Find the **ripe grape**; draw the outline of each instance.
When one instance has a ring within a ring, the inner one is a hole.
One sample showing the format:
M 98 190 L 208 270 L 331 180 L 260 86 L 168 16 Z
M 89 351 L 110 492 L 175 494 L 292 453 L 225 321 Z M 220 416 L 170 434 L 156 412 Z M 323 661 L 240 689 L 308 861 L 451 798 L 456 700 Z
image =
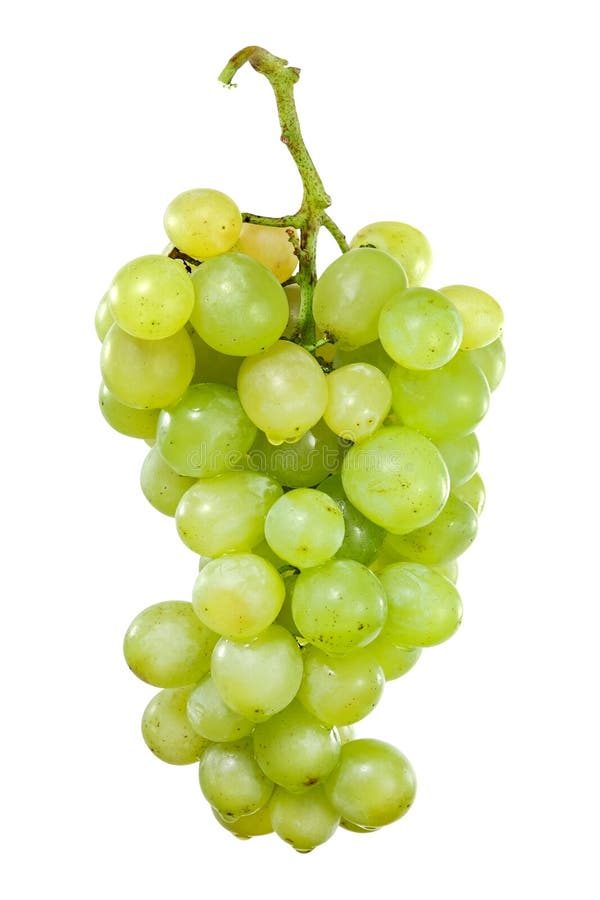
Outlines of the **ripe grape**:
M 166 232 L 174 246 L 195 259 L 203 260 L 230 250 L 239 238 L 242 223 L 240 211 L 232 199 L 220 192 L 212 189 L 193 189 L 181 193 L 171 201 L 164 215 L 164 224 Z
M 385 221 L 365 226 L 359 230 L 350 242 L 350 247 L 374 247 L 386 252 L 400 262 L 406 274 L 410 286 L 421 285 L 424 281 L 432 264 L 432 254 L 429 242 L 425 235 L 417 229 L 405 223 Z

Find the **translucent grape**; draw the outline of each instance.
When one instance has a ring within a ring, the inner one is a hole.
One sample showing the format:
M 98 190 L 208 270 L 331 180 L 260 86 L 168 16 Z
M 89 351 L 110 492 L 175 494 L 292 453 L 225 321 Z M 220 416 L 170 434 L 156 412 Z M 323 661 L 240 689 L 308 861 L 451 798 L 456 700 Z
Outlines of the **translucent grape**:
M 472 350 L 467 353 L 468 358 L 480 368 L 488 382 L 489 387 L 491 392 L 495 391 L 501 382 L 505 373 L 506 363 L 506 356 L 502 340 L 499 338 L 483 348 Z
M 298 440 L 321 419 L 328 401 L 328 391 L 325 375 L 314 357 L 300 346 L 288 341 L 279 341 L 267 350 L 244 360 L 239 371 L 238 386 L 240 400 L 248 416 L 267 436 L 274 445 Z
M 415 563 L 395 563 L 382 570 L 379 577 L 385 589 L 388 601 L 388 617 L 382 634 L 396 645 L 408 647 L 429 647 L 440 643 L 451 637 L 460 625 L 462 614 L 462 606 L 459 593 L 450 581 L 426 566 Z
M 118 432 L 134 438 L 153 438 L 156 432 L 159 413 L 159 409 L 139 409 L 128 406 L 119 401 L 102 382 L 99 392 L 99 403 L 102 414 L 110 426 Z
M 346 253 L 336 259 L 322 274 L 315 287 L 313 298 L 313 314 L 317 325 L 323 332 L 332 336 L 339 344 L 342 349 L 353 349 L 378 339 L 378 321 L 381 310 L 394 295 L 409 286 L 403 267 L 386 253 L 375 249 L 357 249 Z
M 436 441 L 461 436 L 473 431 L 486 414 L 489 404 L 489 387 L 481 370 L 464 354 L 458 354 L 449 362 L 440 368 L 429 371 L 417 371 L 395 366 L 390 371 L 389 378 L 393 394 L 392 407 L 404 424 L 421 432 Z
M 222 638 L 217 643 L 212 655 L 211 672 L 217 688 L 227 706 L 254 722 L 264 721 L 288 705 L 296 694 L 302 678 L 303 668 L 301 652 L 295 639 L 287 630 L 278 625 L 271 625 L 260 635 L 247 643 L 241 643 Z
M 158 449 L 155 445 L 147 455 L 143 463 L 140 475 L 140 485 L 145 497 L 155 509 L 168 516 L 174 516 L 179 502 L 187 490 L 196 483 L 194 478 L 180 475 L 167 464 L 159 453 Z
M 255 812 L 231 821 L 226 819 L 215 809 L 212 810 L 215 817 L 221 826 L 236 836 L 241 839 L 248 839 L 252 837 L 265 835 L 273 832 L 270 808 L 269 803 Z
M 381 547 L 385 535 L 385 531 L 357 510 L 349 501 L 344 491 L 340 475 L 332 475 L 323 481 L 317 488 L 333 498 L 343 514 L 344 520 L 344 540 L 334 556 L 341 559 L 351 559 L 368 566 L 376 557 Z
M 421 648 L 397 646 L 387 633 L 385 626 L 382 631 L 372 643 L 368 646 L 367 651 L 376 661 L 382 670 L 386 681 L 395 680 L 410 671 L 418 660 L 421 654 Z
M 438 515 L 447 500 L 449 489 L 449 478 L 446 466 L 438 450 L 427 438 L 408 428 L 393 426 L 381 429 L 372 436 L 349 450 L 342 465 L 342 483 L 350 502 L 361 512 L 375 523 L 394 533 L 405 533 L 428 523 Z
M 423 233 L 411 226 L 404 223 L 389 221 L 372 223 L 360 229 L 350 242 L 350 248 L 370 246 L 383 250 L 395 258 L 402 266 L 406 273 L 409 285 L 419 285 L 424 282 L 432 263 L 432 254 L 429 242 Z
M 307 488 L 298 488 L 287 493 L 278 499 L 269 510 L 265 522 L 265 537 L 269 545 L 278 556 L 300 569 L 318 565 L 333 556 L 341 545 L 344 537 L 344 517 L 337 504 L 326 494 L 318 490 Z
M 230 551 L 249 551 L 263 539 L 265 517 L 271 506 L 283 493 L 279 484 L 267 476 L 253 472 L 240 471 L 227 473 L 213 478 L 206 478 L 194 483 L 182 497 L 176 511 L 176 521 L 178 533 L 185 544 L 198 554 L 214 557 Z
M 416 790 L 416 779 L 410 763 L 400 751 L 388 743 L 372 739 L 358 739 L 342 745 L 340 762 L 323 787 L 332 805 L 346 821 L 365 828 L 374 828 L 389 824 L 404 815 L 412 804 Z
M 291 277 L 297 267 L 298 259 L 296 255 L 288 233 L 289 229 L 248 223 L 243 223 L 238 241 L 234 249 L 255 259 L 272 272 L 279 282 L 284 282 Z
M 479 443 L 475 434 L 472 432 L 468 434 L 436 442 L 437 447 L 446 463 L 450 477 L 451 488 L 453 489 L 469 480 L 476 470 L 479 463 Z
M 482 479 L 479 473 L 475 473 L 470 479 L 455 489 L 455 496 L 470 506 L 478 517 L 481 513 L 485 505 L 485 487 Z
M 431 565 L 430 568 L 442 575 L 456 585 L 458 578 L 458 562 L 455 558 L 439 564 Z
M 329 801 L 320 785 L 315 786 L 302 793 L 291 793 L 283 788 L 276 787 L 270 802 L 270 811 L 273 828 L 279 837 L 298 851 L 303 853 L 308 852 L 327 841 L 334 833 L 339 823 L 339 815 Z
M 184 329 L 171 336 L 160 340 L 148 341 L 129 335 L 115 323 L 108 332 L 102 344 L 101 359 L 102 376 L 107 387 L 116 398 L 126 405 L 139 408 L 162 408 L 177 401 L 189 384 L 194 370 L 194 350 L 189 336 Z
M 252 447 L 249 452 L 249 464 L 251 468 L 265 473 L 287 487 L 311 487 L 317 484 L 330 473 L 338 470 L 341 462 L 341 445 L 338 437 L 320 420 L 297 441 L 292 444 L 273 445 L 268 440 L 265 434 L 259 431 Z
M 357 363 L 367 363 L 379 369 L 386 377 L 394 364 L 394 360 L 389 357 L 383 348 L 380 341 L 377 340 L 352 350 L 344 350 L 335 344 L 335 354 L 333 360 L 333 368 L 337 369 L 350 364 Z
M 300 632 L 293 618 L 292 611 L 292 600 L 293 592 L 297 578 L 297 575 L 288 571 L 284 574 L 285 596 L 283 604 L 276 621 L 276 623 L 287 629 L 291 634 L 300 636 Z
M 207 740 L 214 742 L 224 742 L 235 741 L 247 736 L 253 731 L 254 724 L 227 707 L 217 690 L 211 676 L 207 674 L 192 690 L 187 701 L 187 714 L 189 721 L 195 732 Z
M 456 494 L 450 494 L 447 502 L 438 516 L 427 525 L 403 535 L 390 535 L 389 542 L 404 558 L 427 565 L 437 565 L 455 559 L 467 550 L 474 540 L 477 532 L 477 517 L 472 507 L 459 498 Z
M 294 620 L 306 640 L 328 653 L 343 654 L 368 644 L 381 630 L 385 621 L 387 609 L 385 593 L 378 579 L 370 570 L 353 560 L 331 560 L 324 564 L 304 571 L 298 576 L 292 598 L 292 612 Z
M 363 719 L 378 703 L 383 691 L 385 678 L 383 669 L 370 651 L 372 644 L 378 642 L 376 637 L 367 648 L 355 651 L 339 657 L 333 657 L 310 645 L 303 649 L 304 674 L 297 698 L 311 714 L 330 726 L 348 725 Z
M 147 705 L 142 718 L 142 734 L 145 742 L 151 751 L 162 761 L 176 765 L 185 765 L 197 762 L 210 744 L 192 729 L 186 714 L 187 703 L 192 687 L 186 686 L 178 688 L 162 690 Z
M 238 742 L 213 744 L 205 750 L 200 763 L 199 774 L 200 785 L 202 792 L 212 807 L 216 809 L 225 820 L 234 820 L 251 814 L 262 808 L 268 802 L 273 790 L 273 784 L 263 773 L 253 758 L 250 741 L 246 739 Z
M 190 317 L 194 303 L 194 292 L 189 275 L 181 262 L 163 255 L 149 255 L 134 259 L 121 268 L 114 278 L 108 293 L 111 311 L 115 320 L 124 331 L 140 339 L 153 340 L 167 338 L 182 329 Z
M 288 303 L 288 321 L 282 336 L 289 339 L 293 338 L 297 330 L 301 303 L 301 290 L 299 284 L 293 283 L 285 286 L 285 291 Z
M 228 555 L 211 561 L 199 572 L 194 586 L 192 603 L 197 616 L 210 630 L 233 640 L 248 640 L 258 635 L 275 620 L 283 604 L 285 589 L 282 578 L 270 563 L 258 556 L 249 553 Z
M 447 363 L 457 352 L 461 344 L 463 329 L 461 317 L 452 303 L 440 293 L 424 287 L 414 287 L 394 296 L 382 309 L 379 320 L 379 338 L 385 350 L 396 362 L 409 369 L 426 370 L 437 368 Z
M 194 329 L 190 327 L 189 331 L 195 354 L 195 368 L 192 383 L 206 382 L 224 384 L 234 388 L 237 384 L 237 377 L 242 360 L 240 357 L 228 355 L 220 352 L 211 347 L 196 333 Z
M 354 363 L 334 370 L 327 376 L 328 400 L 324 415 L 324 420 L 333 432 L 346 440 L 356 443 L 376 431 L 384 421 L 390 409 L 392 394 L 389 382 L 380 370 L 373 366 L 363 363 Z
M 193 273 L 192 280 L 196 298 L 191 317 L 192 326 L 207 344 L 220 352 L 237 356 L 250 356 L 267 348 L 280 338 L 286 325 L 288 317 L 288 304 L 286 294 L 274 275 L 254 259 L 239 253 L 229 253 L 208 260 Z
M 167 208 L 164 218 L 164 227 L 169 238 L 177 248 L 195 259 L 201 260 L 229 251 L 239 238 L 242 223 L 240 211 L 232 199 L 220 192 L 212 189 L 192 189 L 182 193 L 173 199 Z
M 107 292 L 99 302 L 95 315 L 95 327 L 96 333 L 100 341 L 103 341 L 110 328 L 114 323 L 114 318 L 111 311 Z
M 483 347 L 493 342 L 502 335 L 503 327 L 503 311 L 495 299 L 480 289 L 463 285 L 453 285 L 441 288 L 440 292 L 450 300 L 458 310 L 463 322 L 463 336 L 461 346 L 461 350 L 471 350 Z
M 211 654 L 219 637 L 203 625 L 194 613 L 191 603 L 183 601 L 165 601 L 146 608 L 134 618 L 125 635 L 123 651 L 128 666 L 138 678 L 154 686 L 167 688 L 188 685 L 199 680 L 210 668 Z
M 312 715 L 299 703 L 295 701 L 264 723 L 256 725 L 253 734 L 253 744 L 255 759 L 264 773 L 274 782 L 290 791 L 298 792 L 323 781 L 330 773 L 339 760 L 341 743 L 336 732 L 325 725 Z
M 226 385 L 204 383 L 191 385 L 177 402 L 160 413 L 157 432 L 157 445 L 165 461 L 179 474 L 197 478 L 204 478 L 221 474 L 237 466 L 254 441 L 256 429 L 243 410 L 236 391 Z

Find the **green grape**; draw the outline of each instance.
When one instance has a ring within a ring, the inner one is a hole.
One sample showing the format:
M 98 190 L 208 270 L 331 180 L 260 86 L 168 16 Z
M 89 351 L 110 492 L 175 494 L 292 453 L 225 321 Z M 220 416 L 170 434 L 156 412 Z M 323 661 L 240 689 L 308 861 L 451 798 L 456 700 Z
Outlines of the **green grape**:
M 241 403 L 250 419 L 265 433 L 272 444 L 297 441 L 321 419 L 327 405 L 328 393 L 326 378 L 318 363 L 311 354 L 298 345 L 287 341 L 279 341 L 268 349 L 244 360 L 240 368 L 238 379 L 238 389 Z
M 201 260 L 226 252 L 231 249 L 239 238 L 242 223 L 240 211 L 234 202 L 227 195 L 212 189 L 191 189 L 180 194 L 171 201 L 165 213 L 164 220 L 165 231 L 176 248 L 193 258 Z
M 195 615 L 191 603 L 183 601 L 165 601 L 146 608 L 134 618 L 125 635 L 123 651 L 128 666 L 138 678 L 154 686 L 167 688 L 184 686 L 197 681 L 209 670 L 212 651 L 219 637 L 203 625 Z
M 236 391 L 232 388 L 221 384 L 203 383 L 191 385 L 178 401 L 160 413 L 157 432 L 157 445 L 165 461 L 178 473 L 198 479 L 222 474 L 237 466 L 252 444 L 256 435 L 256 429 L 243 410 Z
M 397 645 L 407 647 L 428 647 L 441 643 L 453 635 L 461 623 L 462 607 L 460 596 L 456 588 L 449 580 L 425 566 L 415 563 L 395 563 L 385 568 L 380 574 L 380 580 L 386 592 L 388 601 L 388 617 L 383 632 L 384 636 Z
M 485 487 L 482 479 L 479 473 L 475 473 L 472 477 L 457 488 L 454 493 L 456 497 L 471 507 L 477 516 L 480 516 L 485 505 Z
M 253 472 L 240 471 L 228 473 L 211 478 L 204 478 L 194 484 L 182 497 L 176 512 L 176 522 L 179 535 L 185 544 L 196 553 L 212 557 L 219 556 L 226 552 L 250 550 L 263 539 L 265 517 L 271 506 L 283 494 L 281 486 L 267 476 Z
M 424 282 L 432 263 L 432 254 L 429 242 L 423 233 L 411 226 L 404 223 L 389 221 L 372 223 L 360 229 L 350 242 L 350 248 L 356 248 L 366 246 L 371 246 L 386 252 L 396 259 L 402 266 L 406 273 L 409 285 L 419 285 Z
M 321 419 L 297 441 L 292 444 L 272 445 L 261 430 L 249 452 L 249 464 L 251 468 L 265 473 L 287 487 L 311 487 L 317 484 L 330 473 L 338 471 L 341 460 L 341 445 L 338 438 Z
M 253 744 L 255 759 L 265 775 L 275 783 L 293 792 L 298 792 L 323 781 L 330 773 L 339 760 L 341 743 L 334 729 L 327 727 L 295 700 L 287 707 L 264 723 L 256 725 L 253 734 Z
M 468 358 L 480 368 L 484 375 L 487 381 L 491 392 L 495 391 L 501 382 L 505 373 L 506 363 L 506 356 L 502 340 L 499 338 L 486 346 L 473 350 L 467 352 Z
M 298 488 L 286 493 L 273 504 L 265 519 L 265 537 L 269 545 L 278 556 L 300 569 L 319 565 L 331 557 L 341 546 L 344 536 L 344 517 L 337 504 L 327 495 L 320 491 L 309 488 Z
M 242 361 L 240 357 L 225 354 L 211 348 L 191 327 L 189 331 L 195 354 L 195 367 L 192 384 L 206 382 L 224 384 L 236 389 L 239 369 Z
M 217 810 L 224 819 L 231 821 L 256 812 L 268 802 L 273 790 L 273 784 L 263 773 L 253 758 L 251 744 L 247 738 L 236 742 L 213 744 L 206 749 L 202 757 L 199 770 L 200 786 L 203 794 L 212 807 Z
M 288 303 L 288 319 L 286 327 L 282 334 L 282 337 L 292 339 L 295 335 L 297 330 L 301 303 L 301 291 L 300 286 L 295 282 L 284 287 Z
M 446 466 L 437 448 L 425 437 L 409 428 L 392 426 L 382 429 L 349 450 L 344 460 L 341 477 L 344 490 L 351 503 L 361 512 L 375 523 L 393 533 L 406 533 L 426 524 L 437 516 L 446 502 L 449 491 L 449 478 Z
M 231 640 L 246 641 L 257 636 L 275 620 L 283 603 L 285 592 L 283 580 L 272 565 L 261 557 L 248 553 L 237 553 L 214 559 L 205 565 L 198 575 L 194 586 L 192 603 L 197 616 L 209 629 Z
M 331 560 L 325 564 L 304 570 L 298 577 L 292 599 L 292 615 L 302 635 L 307 641 L 330 654 L 343 654 L 368 644 L 381 630 L 386 619 L 387 605 L 384 591 L 377 577 L 364 566 L 353 560 Z
M 275 276 L 257 261 L 240 253 L 229 253 L 208 260 L 193 273 L 192 280 L 196 300 L 191 316 L 192 326 L 207 344 L 222 353 L 243 357 L 252 355 L 264 350 L 279 339 L 286 325 L 288 317 L 288 304 L 286 294 Z
M 296 694 L 302 678 L 303 668 L 301 653 L 295 638 L 280 625 L 271 625 L 257 637 L 245 644 L 221 638 L 217 643 L 213 652 L 211 666 L 212 677 L 219 692 L 227 706 L 255 723 L 264 721 L 288 705 Z
M 95 327 L 96 333 L 100 341 L 103 341 L 110 328 L 114 323 L 114 318 L 111 311 L 107 292 L 99 302 L 95 315 Z
M 108 389 L 105 384 L 101 383 L 99 394 L 99 403 L 102 414 L 110 426 L 118 432 L 131 437 L 140 438 L 153 438 L 156 432 L 159 413 L 159 409 L 139 409 L 128 406 L 116 398 Z
M 378 321 L 381 310 L 390 299 L 408 286 L 406 275 L 401 265 L 386 253 L 376 249 L 356 249 L 346 253 L 336 259 L 322 274 L 315 287 L 313 298 L 313 314 L 317 325 L 323 333 L 330 335 L 344 349 L 352 349 L 374 341 L 378 339 Z
M 350 364 L 359 363 L 365 363 L 373 366 L 377 368 L 387 377 L 394 363 L 384 350 L 379 339 L 352 350 L 344 350 L 335 344 L 335 354 L 333 360 L 333 368 L 337 369 Z
M 291 634 L 300 636 L 300 632 L 293 618 L 292 611 L 292 600 L 293 592 L 297 578 L 297 575 L 291 572 L 286 572 L 283 577 L 285 589 L 285 595 L 283 604 L 275 623 L 280 625 L 287 629 Z
M 388 635 L 385 628 L 372 643 L 368 646 L 367 651 L 376 661 L 382 670 L 386 681 L 395 680 L 411 670 L 421 655 L 421 648 L 397 646 Z
M 306 853 L 327 841 L 334 833 L 339 823 L 339 815 L 329 801 L 320 785 L 316 785 L 303 793 L 292 793 L 281 787 L 275 787 L 270 803 L 271 820 L 274 830 L 279 837 L 299 852 Z
M 467 550 L 474 540 L 477 532 L 477 517 L 472 507 L 454 494 L 450 494 L 447 502 L 438 516 L 427 525 L 403 535 L 390 535 L 389 542 L 404 558 L 427 565 L 436 565 L 455 559 Z
M 252 837 L 265 835 L 273 832 L 270 808 L 269 803 L 255 812 L 231 821 L 226 819 L 215 809 L 211 810 L 221 826 L 240 839 L 248 839 Z
M 353 727 L 349 725 L 345 726 L 340 725 L 336 727 L 340 740 L 342 744 L 354 739 L 355 737 L 355 731 Z
M 207 740 L 213 742 L 225 742 L 234 741 L 247 736 L 253 731 L 254 724 L 227 707 L 217 690 L 211 677 L 208 673 L 192 690 L 187 700 L 187 716 L 194 731 Z
M 371 829 L 392 823 L 405 814 L 413 803 L 416 789 L 416 779 L 410 763 L 400 751 L 388 743 L 372 739 L 358 739 L 342 745 L 340 762 L 323 787 L 332 805 L 345 820 L 356 825 Z
M 332 475 L 324 480 L 317 488 L 334 499 L 343 514 L 345 529 L 343 542 L 334 557 L 341 559 L 351 559 L 368 566 L 376 557 L 381 547 L 385 535 L 385 531 L 357 510 L 349 501 L 344 491 L 340 475 Z
M 194 478 L 180 475 L 167 464 L 159 453 L 158 449 L 155 445 L 147 455 L 142 466 L 140 476 L 140 484 L 143 494 L 153 507 L 165 515 L 174 516 L 179 502 L 186 491 L 196 483 Z
M 462 285 L 454 285 L 441 288 L 440 292 L 450 300 L 458 310 L 463 322 L 463 336 L 461 344 L 461 350 L 471 350 L 483 347 L 491 343 L 500 337 L 503 331 L 503 312 L 496 300 L 482 290 L 473 287 Z
M 252 550 L 253 553 L 265 559 L 269 562 L 278 570 L 287 565 L 284 560 L 283 560 L 275 554 L 269 546 L 266 540 L 261 540 Z
M 393 297 L 382 309 L 379 320 L 379 338 L 386 352 L 399 364 L 409 369 L 426 370 L 438 368 L 450 361 L 457 352 L 461 344 L 463 329 L 461 317 L 452 303 L 440 293 L 424 287 L 413 287 Z
M 384 421 L 391 407 L 391 388 L 387 379 L 379 369 L 366 363 L 354 363 L 334 370 L 327 376 L 328 392 L 328 402 L 324 414 L 324 420 L 333 432 L 346 440 L 356 443 L 376 431 Z
M 355 833 L 365 834 L 377 831 L 380 828 L 374 827 L 365 827 L 357 825 L 346 820 L 342 818 L 339 823 L 342 828 L 348 831 Z
M 170 337 L 183 328 L 190 316 L 194 303 L 194 292 L 190 278 L 181 261 L 160 255 L 147 255 L 130 261 L 120 269 L 113 280 L 108 293 L 111 312 L 115 320 L 124 331 L 139 339 L 154 340 Z
M 383 669 L 370 651 L 375 639 L 367 648 L 355 651 L 339 657 L 333 657 L 310 645 L 303 649 L 304 675 L 297 697 L 306 709 L 318 719 L 328 725 L 348 725 L 359 721 L 374 709 L 382 695 L 385 679 Z
M 160 340 L 148 341 L 129 335 L 115 323 L 108 332 L 102 344 L 101 357 L 101 370 L 105 384 L 118 400 L 129 406 L 145 409 L 162 408 L 177 401 L 189 384 L 194 370 L 194 349 L 187 331 L 182 330 L 171 336 Z
M 450 477 L 451 488 L 453 489 L 469 480 L 475 472 L 479 463 L 479 443 L 475 434 L 472 432 L 468 434 L 436 442 L 437 447 L 446 463 Z
M 187 765 L 198 761 L 210 744 L 193 730 L 187 718 L 186 709 L 191 686 L 161 690 L 147 705 L 142 718 L 142 734 L 145 742 L 151 751 L 162 761 L 175 765 Z
M 251 257 L 259 262 L 272 273 L 280 283 L 287 281 L 294 272 L 298 264 L 298 260 L 287 228 L 283 228 L 247 223 L 243 223 L 239 239 L 234 249 L 238 252 Z
M 464 435 L 474 430 L 487 412 L 490 394 L 488 384 L 481 370 L 464 354 L 458 354 L 449 363 L 437 369 L 429 371 L 417 371 L 395 366 L 391 370 L 389 378 L 392 389 L 392 408 L 406 426 L 422 432 L 433 440 L 443 440 Z
M 458 579 L 458 563 L 456 559 L 452 559 L 440 564 L 431 565 L 430 568 L 442 575 L 454 584 L 456 584 Z

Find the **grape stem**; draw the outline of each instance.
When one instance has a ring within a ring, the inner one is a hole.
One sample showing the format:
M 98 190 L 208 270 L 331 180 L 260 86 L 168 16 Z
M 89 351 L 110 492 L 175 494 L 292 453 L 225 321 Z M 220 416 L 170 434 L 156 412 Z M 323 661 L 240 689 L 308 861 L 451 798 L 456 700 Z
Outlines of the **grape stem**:
M 325 211 L 331 204 L 331 200 L 308 152 L 302 136 L 293 93 L 294 87 L 299 78 L 300 72 L 298 68 L 288 66 L 287 61 L 258 46 L 250 46 L 241 50 L 231 58 L 219 76 L 219 81 L 228 86 L 234 86 L 232 80 L 238 70 L 247 62 L 258 72 L 266 77 L 274 91 L 281 129 L 281 140 L 288 149 L 297 167 L 303 186 L 302 202 L 297 213 L 277 218 L 244 213 L 243 220 L 250 223 L 294 229 L 300 232 L 300 238 L 290 237 L 299 260 L 299 270 L 296 279 L 301 291 L 301 298 L 297 329 L 293 339 L 311 352 L 323 343 L 316 340 L 314 317 L 312 313 L 312 299 L 317 280 L 316 263 L 317 240 L 320 228 L 325 227 L 335 239 L 342 253 L 349 249 L 345 238 L 340 229 Z

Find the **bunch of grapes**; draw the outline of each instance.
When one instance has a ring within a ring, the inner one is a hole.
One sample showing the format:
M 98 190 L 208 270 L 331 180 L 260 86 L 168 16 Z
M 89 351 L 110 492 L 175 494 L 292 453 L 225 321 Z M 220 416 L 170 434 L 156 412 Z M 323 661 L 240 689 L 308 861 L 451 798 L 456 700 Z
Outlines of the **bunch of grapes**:
M 354 737 L 353 727 L 379 703 L 385 684 L 410 670 L 423 649 L 445 641 L 458 629 L 462 614 L 455 561 L 473 542 L 484 500 L 475 433 L 504 371 L 501 308 L 489 294 L 470 286 L 422 287 L 432 259 L 425 235 L 402 222 L 379 222 L 361 229 L 348 245 L 326 213 L 320 182 L 307 177 L 308 156 L 300 164 L 309 210 L 276 221 L 243 214 L 227 195 L 210 189 L 190 189 L 170 202 L 163 220 L 170 243 L 163 253 L 134 259 L 116 274 L 97 311 L 96 328 L 102 341 L 100 405 L 111 427 L 151 445 L 141 468 L 141 489 L 152 506 L 174 519 L 179 537 L 200 560 L 190 600 L 166 601 L 143 609 L 127 630 L 123 649 L 128 666 L 140 679 L 161 689 L 148 705 L 142 719 L 143 740 L 160 759 L 172 764 L 199 764 L 200 787 L 220 824 L 241 838 L 274 832 L 302 853 L 326 841 L 339 825 L 353 831 L 372 831 L 399 819 L 413 803 L 416 777 L 405 755 L 385 741 Z M 249 47 L 228 72 L 248 59 L 271 79 L 278 102 L 298 73 L 264 51 Z M 320 225 L 330 228 L 343 252 L 316 278 L 316 234 Z M 293 76 L 282 88 L 273 75 Z

